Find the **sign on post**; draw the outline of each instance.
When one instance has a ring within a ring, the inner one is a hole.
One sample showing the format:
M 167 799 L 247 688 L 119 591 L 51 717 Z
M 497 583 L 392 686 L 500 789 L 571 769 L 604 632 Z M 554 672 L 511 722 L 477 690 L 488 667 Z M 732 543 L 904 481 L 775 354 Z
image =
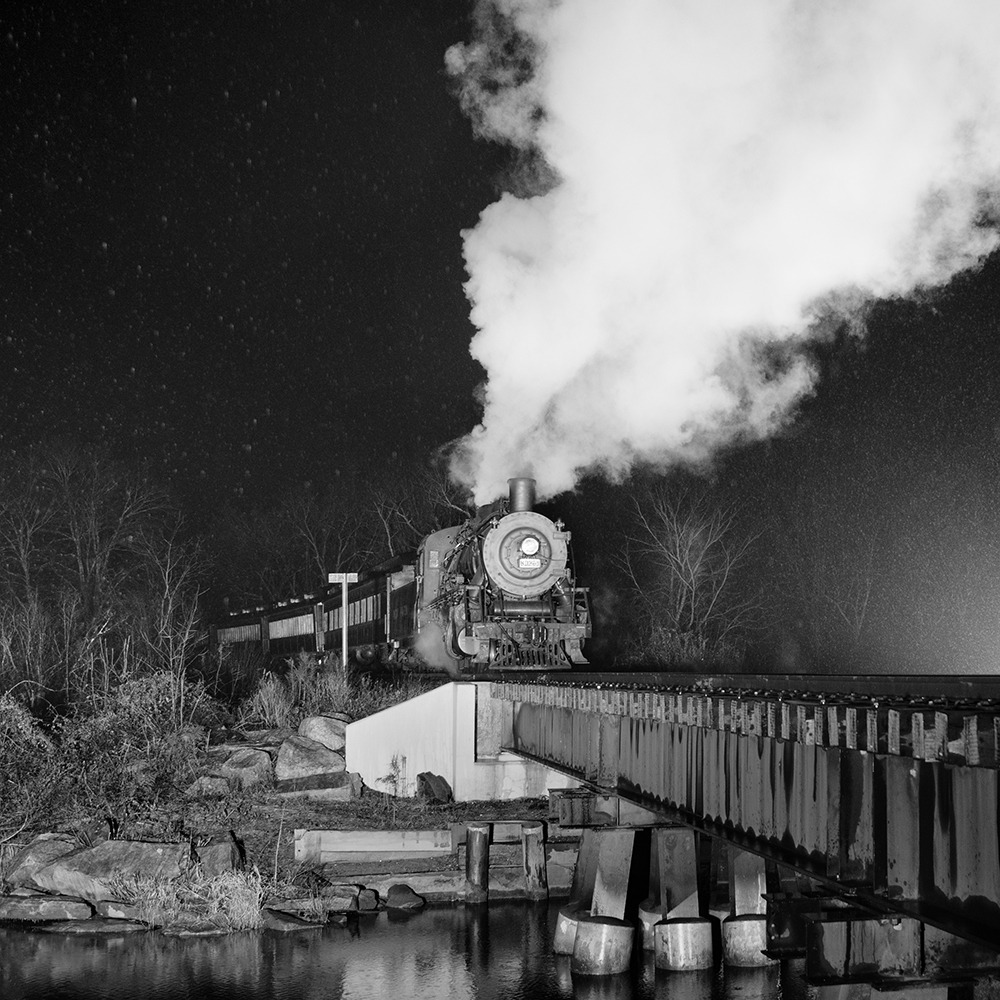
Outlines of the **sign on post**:
M 328 573 L 328 580 L 329 584 L 340 583 L 342 600 L 341 609 L 342 655 L 342 670 L 346 677 L 346 672 L 348 652 L 348 584 L 358 582 L 358 573 Z

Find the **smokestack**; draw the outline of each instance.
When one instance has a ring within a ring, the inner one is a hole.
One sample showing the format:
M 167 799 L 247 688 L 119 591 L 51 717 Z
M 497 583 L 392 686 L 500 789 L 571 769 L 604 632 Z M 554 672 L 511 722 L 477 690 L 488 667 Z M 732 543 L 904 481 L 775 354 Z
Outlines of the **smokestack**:
M 535 478 L 519 477 L 508 479 L 510 512 L 532 511 L 535 501 Z

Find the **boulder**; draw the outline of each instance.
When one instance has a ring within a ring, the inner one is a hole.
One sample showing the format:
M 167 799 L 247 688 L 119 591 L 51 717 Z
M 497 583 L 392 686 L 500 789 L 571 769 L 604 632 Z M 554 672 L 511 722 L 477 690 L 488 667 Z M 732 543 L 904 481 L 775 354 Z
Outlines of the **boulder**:
M 292 728 L 278 728 L 254 730 L 245 730 L 241 735 L 248 744 L 258 748 L 277 747 L 283 742 L 294 735 Z
M 303 919 L 284 912 L 280 912 L 265 908 L 262 912 L 263 929 L 276 933 L 288 933 L 306 930 L 312 930 L 323 929 L 324 921 L 308 920 Z
M 80 936 L 85 935 L 120 935 L 148 931 L 149 927 L 145 924 L 140 922 L 96 917 L 84 920 L 70 921 L 60 921 L 40 924 L 36 929 L 43 932 Z
M 221 776 L 201 775 L 194 782 L 185 789 L 184 794 L 186 798 L 216 798 L 228 796 L 231 790 L 229 779 Z
M 368 912 L 377 911 L 379 904 L 379 898 L 378 893 L 374 890 L 363 887 L 359 889 L 357 899 L 357 910 L 361 912 Z
M 417 775 L 417 797 L 429 804 L 447 804 L 453 800 L 453 792 L 451 786 L 444 777 L 428 772 L 422 772 Z
M 330 749 L 317 741 L 301 736 L 292 736 L 280 745 L 275 766 L 275 777 L 279 782 L 294 779 L 309 777 L 317 774 L 338 773 L 345 771 L 346 763 L 343 755 Z
M 227 840 L 200 845 L 195 848 L 196 861 L 202 874 L 208 876 L 218 875 L 226 871 L 236 870 L 240 868 L 242 864 L 238 846 L 231 840 Z M 188 858 L 186 864 L 190 864 L 192 860 L 188 847 Z
M 33 886 L 60 895 L 77 896 L 94 903 L 115 898 L 115 893 L 109 886 L 117 876 L 140 876 L 174 878 L 190 868 L 193 862 L 191 847 L 187 844 L 128 841 L 107 841 L 60 857 L 52 863 L 35 871 L 31 879 Z M 203 873 L 213 875 L 234 868 L 234 846 L 229 842 L 200 846 L 195 851 Z
M 21 921 L 28 922 L 89 920 L 92 915 L 92 909 L 87 903 L 79 899 L 48 896 L 34 896 L 32 897 L 0 897 L 0 921 Z
M 250 788 L 270 781 L 273 774 L 273 769 L 270 756 L 266 751 L 248 747 L 237 750 L 221 765 L 214 770 L 214 775 L 227 779 L 237 788 Z
M 139 921 L 141 908 L 136 904 L 120 902 L 115 900 L 103 900 L 97 902 L 94 907 L 98 917 L 113 920 L 128 922 Z
M 424 898 L 416 893 L 410 886 L 396 883 L 390 886 L 385 899 L 384 904 L 387 909 L 414 910 L 422 909 L 426 902 Z
M 338 887 L 320 895 L 291 898 L 272 897 L 265 902 L 264 906 L 269 910 L 293 915 L 302 919 L 326 919 L 330 913 L 345 913 L 358 910 L 358 887 Z
M 350 717 L 342 713 L 332 713 L 328 715 L 312 716 L 302 720 L 298 730 L 298 735 L 310 739 L 323 745 L 331 750 L 339 752 L 344 750 L 346 743 L 346 726 L 351 721 Z
M 182 912 L 159 930 L 163 935 L 180 938 L 197 937 L 212 937 L 226 935 L 232 930 L 226 922 L 220 922 L 195 914 L 186 914 Z
M 341 801 L 352 801 L 361 797 L 363 785 L 360 773 L 344 771 L 336 774 L 320 774 L 277 782 L 274 789 L 284 798 L 302 798 L 314 801 L 326 802 Z
M 32 876 L 35 872 L 63 856 L 79 849 L 81 845 L 77 839 L 71 835 L 55 833 L 44 833 L 37 836 L 12 858 L 5 882 L 10 887 L 30 887 Z

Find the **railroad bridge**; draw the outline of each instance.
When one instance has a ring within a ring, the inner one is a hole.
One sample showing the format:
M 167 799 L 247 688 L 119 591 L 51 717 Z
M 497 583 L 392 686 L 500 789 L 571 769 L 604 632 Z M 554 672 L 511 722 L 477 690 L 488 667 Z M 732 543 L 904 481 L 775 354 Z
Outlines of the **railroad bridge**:
M 602 822 L 627 826 L 628 808 L 617 811 L 614 802 L 647 810 L 655 827 L 692 829 L 704 857 L 728 858 L 731 914 L 755 899 L 766 916 L 768 950 L 775 955 L 805 954 L 813 981 L 840 984 L 864 979 L 891 988 L 947 989 L 948 977 L 981 975 L 1000 966 L 1000 792 L 1000 684 L 990 678 L 786 677 L 573 674 L 565 679 L 504 678 L 488 684 L 488 696 L 509 718 L 508 749 L 582 780 L 603 805 Z M 759 885 L 763 892 L 742 893 L 732 873 Z M 566 796 L 566 819 L 584 806 Z M 671 891 L 663 882 L 663 905 Z

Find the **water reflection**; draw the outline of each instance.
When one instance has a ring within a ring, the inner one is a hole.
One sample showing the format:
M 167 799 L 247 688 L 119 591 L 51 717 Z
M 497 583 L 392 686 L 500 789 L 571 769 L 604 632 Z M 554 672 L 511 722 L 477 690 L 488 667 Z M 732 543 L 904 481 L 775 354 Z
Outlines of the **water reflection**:
M 0 996 L 5 1000 L 174 1000 L 178 998 L 231 1000 L 365 1000 L 369 998 L 487 1000 L 527 997 L 545 1000 L 803 1000 L 808 996 L 797 969 L 731 970 L 670 974 L 655 969 L 651 953 L 638 957 L 630 973 L 612 977 L 573 977 L 568 958 L 551 954 L 556 905 L 500 904 L 477 908 L 435 908 L 410 916 L 381 914 L 361 915 L 346 928 L 329 927 L 288 936 L 247 934 L 205 939 L 176 939 L 153 933 L 108 938 L 67 936 L 0 928 Z

